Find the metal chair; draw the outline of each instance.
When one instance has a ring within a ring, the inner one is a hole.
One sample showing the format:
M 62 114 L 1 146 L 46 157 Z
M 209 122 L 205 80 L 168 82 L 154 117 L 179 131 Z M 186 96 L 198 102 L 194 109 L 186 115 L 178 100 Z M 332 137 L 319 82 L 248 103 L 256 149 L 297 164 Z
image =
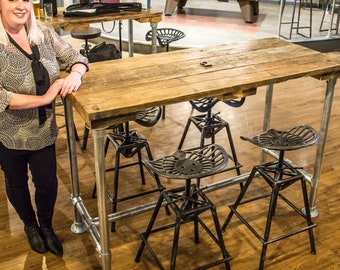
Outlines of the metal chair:
M 229 123 L 224 120 L 217 115 L 220 113 L 212 113 L 212 109 L 220 100 L 216 98 L 202 98 L 194 101 L 190 101 L 192 108 L 204 114 L 192 116 L 188 119 L 179 144 L 178 149 L 182 149 L 191 124 L 193 123 L 200 132 L 200 144 L 196 148 L 200 148 L 204 147 L 206 139 L 210 139 L 212 144 L 216 143 L 215 142 L 215 137 L 217 133 L 224 129 L 226 130 L 228 140 L 231 153 L 231 157 L 229 154 L 229 159 L 233 160 L 234 166 L 228 168 L 222 171 L 231 170 L 235 170 L 238 176 L 241 174 L 240 169 L 242 166 L 239 162 L 237 156 L 230 128 Z M 245 98 L 242 98 L 238 100 L 233 100 L 225 101 L 226 104 L 233 107 L 239 107 L 243 105 Z
M 321 21 L 319 29 L 320 32 L 328 31 L 328 36 L 330 37 L 332 33 L 333 30 L 337 36 L 339 32 L 340 12 L 340 1 L 338 0 L 327 0 L 325 1 L 324 12 Z M 325 22 L 327 27 L 323 27 Z M 328 21 L 326 21 L 326 17 L 328 17 Z M 337 16 L 336 17 L 336 18 L 333 17 Z
M 279 19 L 278 32 L 278 36 L 286 39 L 290 39 L 292 38 L 293 30 L 296 30 L 296 34 L 302 36 L 306 38 L 311 38 L 312 36 L 312 1 L 310 0 L 302 2 L 301 0 L 294 0 L 293 5 L 293 7 L 291 13 L 291 20 L 285 20 L 284 17 L 284 11 L 286 7 L 286 0 L 280 0 L 280 8 Z M 307 24 L 302 25 L 301 10 L 305 9 L 308 10 L 308 16 L 309 16 Z M 289 33 L 288 37 L 282 34 L 281 27 L 282 29 L 282 25 L 289 25 Z M 304 29 L 308 31 L 308 34 L 303 33 L 299 30 L 301 30 Z
M 168 52 L 170 48 L 169 45 L 173 42 L 181 39 L 185 37 L 185 33 L 177 29 L 169 28 L 158 28 L 156 32 L 156 35 L 158 42 L 161 47 L 166 47 L 166 51 Z M 146 41 L 151 41 L 152 39 L 152 30 L 151 30 L 147 32 L 145 37 Z
M 91 39 L 97 38 L 100 37 L 101 33 L 101 30 L 97 28 L 92 27 L 88 27 L 90 28 L 79 30 L 72 30 L 70 33 L 73 38 L 79 39 L 83 39 L 85 42 L 84 46 L 83 44 L 83 49 L 79 51 L 85 56 L 88 56 L 88 52 L 89 52 L 91 45 L 87 42 Z
M 199 234 L 198 225 L 199 223 L 217 245 L 221 251 L 222 258 L 199 268 L 200 269 L 205 269 L 223 263 L 226 269 L 230 269 L 229 262 L 232 258 L 226 249 L 214 204 L 210 201 L 204 192 L 199 188 L 199 179 L 216 174 L 226 166 L 228 161 L 228 156 L 223 148 L 217 145 L 213 144 L 197 150 L 178 150 L 173 154 L 157 160 L 145 160 L 145 165 L 157 181 L 159 181 L 159 176 L 174 179 L 185 181 L 185 186 L 169 190 L 164 189 L 161 193 L 149 223 L 145 232 L 140 235 L 142 240 L 140 247 L 134 261 L 139 262 L 145 247 L 147 248 L 160 269 L 165 269 L 155 252 L 149 243 L 148 240 L 151 235 L 174 227 L 174 234 L 172 246 L 172 253 L 170 263 L 170 270 L 175 269 L 181 224 L 194 222 L 194 235 L 195 243 L 199 243 Z M 164 203 L 172 209 L 175 215 L 175 223 L 157 228 L 153 228 L 160 209 Z M 208 210 L 211 211 L 214 226 L 216 231 L 216 235 L 211 231 L 199 216 L 199 215 Z M 196 184 L 192 182 L 196 179 Z
M 318 141 L 318 133 L 311 127 L 307 125 L 305 126 L 298 126 L 286 131 L 282 131 L 271 129 L 263 133 L 252 138 L 242 137 L 242 139 L 262 148 L 279 151 L 279 157 L 277 161 L 269 162 L 254 166 L 239 195 L 234 204 L 229 206 L 231 211 L 222 227 L 224 232 L 234 213 L 262 243 L 262 249 L 259 267 L 260 270 L 264 269 L 264 262 L 268 245 L 275 242 L 302 232 L 308 231 L 311 250 L 312 255 L 316 253 L 313 232 L 313 228 L 317 225 L 311 220 L 305 176 L 298 170 L 302 168 L 293 167 L 291 164 L 285 161 L 284 156 L 285 151 L 291 151 L 309 146 Z M 307 225 L 282 234 L 274 237 L 270 235 L 272 222 L 277 206 L 277 201 L 280 197 L 285 203 L 306 220 Z M 242 209 L 238 211 L 238 207 L 245 204 L 249 204 L 268 197 L 270 197 L 267 219 L 263 236 L 255 230 L 253 226 L 245 219 L 244 211 L 241 215 Z M 251 183 L 257 179 L 256 177 L 257 173 L 271 188 L 271 192 L 250 198 L 243 199 Z M 301 210 L 290 200 L 284 195 L 281 192 L 295 183 L 300 181 L 302 191 L 304 208 Z
M 80 50 L 81 54 L 87 57 L 88 57 L 91 46 L 88 42 L 91 39 L 97 38 L 101 36 L 101 30 L 97 28 L 92 27 L 88 27 L 90 28 L 79 30 L 72 30 L 70 33 L 73 38 L 80 39 L 84 39 L 85 43 L 82 47 L 84 48 Z M 86 150 L 87 146 L 88 139 L 89 133 L 89 129 L 90 128 L 85 125 L 83 138 L 83 142 L 81 148 L 82 150 Z M 108 128 L 108 129 L 112 129 L 113 131 L 118 127 L 115 125 L 113 126 Z
M 106 171 L 114 171 L 113 194 L 110 200 L 112 204 L 112 213 L 117 213 L 117 204 L 121 202 L 150 194 L 156 192 L 160 192 L 163 187 L 160 181 L 156 180 L 157 188 L 119 198 L 118 195 L 119 173 L 121 169 L 133 166 L 139 166 L 140 175 L 142 184 L 146 185 L 142 159 L 142 150 L 145 149 L 148 159 L 152 160 L 153 158 L 149 144 L 145 138 L 136 130 L 130 130 L 129 126 L 129 122 L 125 122 L 124 124 L 118 127 L 108 134 L 105 145 L 105 156 L 111 143 L 115 149 L 115 167 L 106 169 Z M 160 118 L 162 111 L 160 107 L 153 107 L 143 111 L 137 112 L 135 122 L 143 126 L 150 127 L 156 124 Z M 137 154 L 137 161 L 122 165 L 120 163 L 122 156 L 129 159 L 135 157 Z M 111 222 L 111 231 L 116 232 L 116 222 Z M 96 185 L 94 186 L 92 195 L 93 199 L 96 195 Z

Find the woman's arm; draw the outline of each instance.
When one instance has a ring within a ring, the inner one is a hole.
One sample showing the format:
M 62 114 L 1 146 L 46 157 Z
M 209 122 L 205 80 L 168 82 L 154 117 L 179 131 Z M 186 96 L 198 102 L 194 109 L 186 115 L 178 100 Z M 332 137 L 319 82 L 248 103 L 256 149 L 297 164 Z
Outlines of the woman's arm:
M 34 108 L 45 105 L 47 105 L 53 102 L 60 91 L 62 86 L 63 80 L 59 79 L 53 83 L 45 94 L 41 96 L 30 95 L 14 93 L 13 94 L 9 104 L 8 108 L 14 110 L 18 110 Z
M 65 77 L 61 88 L 60 95 L 64 98 L 67 94 L 78 90 L 81 85 L 82 81 L 82 78 L 87 71 L 87 66 L 83 64 L 79 63 L 73 65 L 67 77 Z

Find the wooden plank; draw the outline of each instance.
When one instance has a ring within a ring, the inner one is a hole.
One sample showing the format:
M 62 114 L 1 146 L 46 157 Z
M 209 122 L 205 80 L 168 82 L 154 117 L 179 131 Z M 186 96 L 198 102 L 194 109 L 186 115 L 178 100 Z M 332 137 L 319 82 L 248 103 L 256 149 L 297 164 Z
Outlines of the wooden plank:
M 109 123 L 111 117 L 113 122 L 117 123 L 118 119 L 132 118 L 135 112 L 154 106 L 161 106 L 210 96 L 222 99 L 253 93 L 248 89 L 255 89 L 260 86 L 277 83 L 305 76 L 317 77 L 326 74 L 334 74 L 338 76 L 340 69 L 340 55 L 334 54 L 323 54 L 316 51 L 273 38 L 241 43 L 240 46 L 221 45 L 204 48 L 183 50 L 179 52 L 150 55 L 132 58 L 90 64 L 90 72 L 86 75 L 81 90 L 70 97 L 74 106 L 80 113 L 91 127 L 98 127 L 105 123 Z M 199 62 L 208 60 L 212 67 L 203 67 Z M 232 54 L 227 48 L 231 48 Z
M 78 29 L 90 24 L 94 23 L 110 21 L 121 20 L 125 20 L 130 19 L 145 23 L 146 22 L 160 22 L 162 19 L 162 11 L 146 11 L 142 10 L 141 12 L 123 12 L 115 13 L 85 17 L 65 17 L 61 15 L 54 17 L 52 21 L 48 22 L 55 28 L 60 28 L 66 31 L 70 29 L 74 29 L 74 28 Z

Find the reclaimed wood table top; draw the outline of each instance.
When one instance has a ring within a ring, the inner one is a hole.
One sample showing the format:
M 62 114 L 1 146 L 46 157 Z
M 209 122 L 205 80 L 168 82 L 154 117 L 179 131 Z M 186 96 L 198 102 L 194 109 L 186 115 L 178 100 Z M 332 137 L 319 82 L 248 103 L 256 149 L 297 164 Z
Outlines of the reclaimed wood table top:
M 82 17 L 65 17 L 62 15 L 62 11 L 58 12 L 57 16 L 53 17 L 52 21 L 47 21 L 55 28 L 60 28 L 66 31 L 70 31 L 75 29 L 88 28 L 89 24 L 103 22 L 121 20 L 126 20 L 131 19 L 137 21 L 141 23 L 148 23 L 146 22 L 154 23 L 161 22 L 163 13 L 160 11 L 147 10 L 143 10 L 139 12 L 125 11 L 114 13 L 98 15 L 94 16 Z M 43 17 L 41 20 L 44 21 Z
M 256 40 L 237 42 L 207 47 L 181 50 L 95 63 L 89 65 L 90 70 L 85 76 L 80 90 L 66 97 L 71 101 L 72 105 L 82 117 L 90 128 L 103 128 L 115 123 L 119 123 L 133 119 L 136 112 L 154 106 L 160 106 L 192 100 L 205 97 L 216 97 L 223 100 L 255 94 L 254 88 L 266 85 L 273 84 L 301 77 L 315 77 L 319 79 L 325 79 L 340 76 L 340 53 L 322 53 L 276 38 L 265 38 Z M 201 65 L 204 61 L 209 65 L 207 66 Z

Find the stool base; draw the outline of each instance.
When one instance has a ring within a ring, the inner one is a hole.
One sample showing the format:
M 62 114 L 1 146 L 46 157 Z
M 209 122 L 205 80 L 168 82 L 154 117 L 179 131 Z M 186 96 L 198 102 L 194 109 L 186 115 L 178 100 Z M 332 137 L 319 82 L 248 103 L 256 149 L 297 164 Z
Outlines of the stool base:
M 229 262 L 232 258 L 226 250 L 215 207 L 214 205 L 203 192 L 197 189 L 196 185 L 191 185 L 189 180 L 187 180 L 186 187 L 177 188 L 169 191 L 165 190 L 162 191 L 146 231 L 140 235 L 142 240 L 140 247 L 134 261 L 139 262 L 145 246 L 146 247 L 154 259 L 160 269 L 165 269 L 155 252 L 149 244 L 148 239 L 150 235 L 167 229 L 174 228 L 174 234 L 172 248 L 172 252 L 170 264 L 170 269 L 173 270 L 175 269 L 180 230 L 180 225 L 190 222 L 194 223 L 195 244 L 199 242 L 198 224 L 200 224 L 202 227 L 214 241 L 220 249 L 222 254 L 222 258 L 216 261 L 198 268 L 196 269 L 205 269 L 224 263 L 227 270 L 230 270 Z M 174 212 L 176 217 L 176 221 L 175 223 L 157 228 L 153 228 L 155 222 L 159 211 L 164 201 L 166 205 L 171 207 Z M 216 232 L 216 237 L 199 217 L 198 215 L 210 209 L 212 215 Z
M 238 161 L 233 139 L 230 128 L 229 123 L 224 120 L 216 114 L 212 114 L 210 110 L 208 113 L 190 117 L 187 122 L 179 144 L 178 149 L 182 149 L 185 140 L 191 124 L 192 122 L 199 131 L 201 135 L 200 142 L 200 146 L 190 149 L 190 150 L 202 148 L 205 146 L 205 140 L 210 138 L 213 145 L 215 142 L 215 135 L 224 129 L 226 130 L 228 140 L 231 153 L 231 155 L 228 154 L 228 158 L 233 161 L 234 165 L 223 170 L 220 172 L 227 172 L 225 171 L 235 170 L 238 176 L 241 174 L 240 168 L 243 166 Z
M 105 155 L 106 155 L 110 141 L 114 147 L 116 151 L 115 160 L 115 167 L 106 169 L 106 172 L 114 171 L 113 195 L 109 198 L 112 204 L 112 213 L 117 213 L 117 203 L 148 195 L 156 192 L 160 192 L 163 188 L 159 178 L 155 178 L 157 186 L 157 188 L 148 190 L 144 192 L 137 193 L 127 196 L 119 198 L 118 196 L 119 174 L 120 169 L 134 166 L 138 166 L 139 168 L 141 180 L 141 184 L 144 185 L 146 184 L 144 171 L 144 167 L 142 159 L 142 150 L 145 149 L 148 159 L 151 160 L 153 159 L 151 151 L 148 143 L 146 139 L 141 136 L 136 130 L 129 130 L 126 125 L 126 130 L 122 131 L 118 131 L 114 133 L 110 133 L 107 138 L 105 145 Z M 124 165 L 120 165 L 120 160 L 122 156 L 126 158 L 131 158 L 135 156 L 137 154 L 137 161 L 129 163 Z M 111 232 L 116 232 L 116 223 L 115 221 L 111 223 Z M 92 199 L 96 197 L 96 186 L 95 184 L 92 195 Z
M 263 269 L 267 248 L 268 245 L 275 242 L 299 233 L 306 231 L 308 231 L 311 250 L 312 255 L 316 253 L 313 232 L 313 228 L 317 226 L 312 222 L 309 207 L 306 183 L 303 175 L 294 168 L 285 162 L 278 168 L 278 162 L 268 162 L 266 164 L 255 166 L 244 185 L 239 196 L 234 204 L 229 206 L 231 211 L 224 224 L 222 227 L 223 232 L 234 214 L 240 219 L 242 223 L 246 225 L 249 230 L 261 241 L 262 245 L 261 260 L 260 258 L 259 270 Z M 306 226 L 270 239 L 271 222 L 275 212 L 278 198 L 280 198 L 297 213 L 306 220 L 307 224 Z M 271 197 L 270 200 L 264 236 L 261 236 L 240 213 L 237 209 L 238 206 L 256 201 L 267 197 Z M 271 193 L 262 195 L 245 200 L 243 198 L 252 181 L 257 173 L 270 185 L 272 189 Z M 304 213 L 282 194 L 280 192 L 300 180 L 304 204 L 305 213 Z

